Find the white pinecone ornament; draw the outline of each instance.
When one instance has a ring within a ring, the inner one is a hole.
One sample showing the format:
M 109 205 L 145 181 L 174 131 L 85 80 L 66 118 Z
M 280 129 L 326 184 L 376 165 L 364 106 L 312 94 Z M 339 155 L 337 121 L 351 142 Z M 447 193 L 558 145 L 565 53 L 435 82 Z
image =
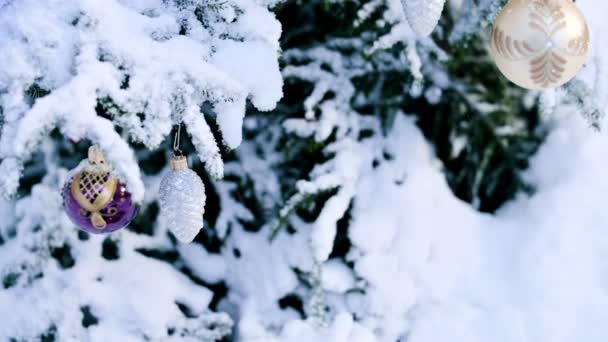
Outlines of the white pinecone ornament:
M 412 29 L 418 36 L 423 37 L 429 36 L 437 25 L 442 13 L 445 4 L 445 0 L 401 0 L 407 21 Z
M 179 241 L 187 243 L 192 242 L 195 237 L 203 226 L 203 216 L 206 197 L 204 184 L 196 172 L 188 168 L 187 158 L 184 156 L 173 156 L 171 163 L 171 170 L 161 181 L 159 193 L 160 211 L 161 220 L 165 222 L 170 230 L 176 237 Z

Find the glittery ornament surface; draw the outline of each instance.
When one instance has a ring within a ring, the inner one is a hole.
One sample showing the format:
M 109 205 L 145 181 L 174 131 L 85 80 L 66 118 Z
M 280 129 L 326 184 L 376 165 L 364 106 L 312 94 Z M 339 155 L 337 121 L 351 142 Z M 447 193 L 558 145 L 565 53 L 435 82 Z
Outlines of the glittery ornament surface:
M 128 225 L 138 212 L 138 207 L 132 202 L 131 195 L 126 189 L 124 185 L 118 182 L 112 199 L 99 211 L 105 222 L 105 226 L 102 228 L 95 227 L 91 220 L 91 213 L 78 203 L 71 190 L 74 177 L 64 185 L 63 194 L 64 208 L 69 218 L 80 228 L 88 232 L 96 234 L 113 232 Z M 104 185 L 97 185 L 97 190 L 102 190 L 98 188 Z
M 161 182 L 159 193 L 159 198 L 161 210 L 161 219 L 166 223 L 173 234 L 182 242 L 191 242 L 195 237 L 203 226 L 203 218 L 205 202 L 206 198 L 204 184 L 198 175 L 190 169 L 187 168 L 179 170 L 173 170 L 169 172 Z
M 437 25 L 444 7 L 445 5 L 445 0 L 401 0 L 407 21 L 412 29 L 417 35 L 422 37 L 430 35 Z

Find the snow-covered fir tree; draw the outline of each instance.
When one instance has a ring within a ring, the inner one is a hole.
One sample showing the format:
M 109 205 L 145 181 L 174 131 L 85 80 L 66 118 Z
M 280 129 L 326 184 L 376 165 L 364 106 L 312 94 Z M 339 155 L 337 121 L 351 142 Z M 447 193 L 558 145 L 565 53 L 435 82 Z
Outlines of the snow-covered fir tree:
M 271 110 L 282 96 L 282 81 L 278 64 L 280 25 L 268 8 L 273 3 L 254 1 L 15 1 L 3 2 L 0 14 L 0 55 L 7 67 L 0 72 L 2 127 L 0 159 L 1 187 L 5 195 L 13 196 L 2 229 L 2 307 L 13 310 L 2 325 L 1 339 L 32 340 L 37 336 L 51 340 L 144 340 L 219 340 L 230 334 L 232 321 L 227 314 L 210 312 L 215 305 L 213 291 L 202 285 L 203 281 L 153 258 L 160 248 L 173 255 L 175 242 L 167 236 L 165 227 L 155 227 L 156 192 L 144 189 L 157 189 L 164 156 L 162 146 L 176 124 L 183 122 L 207 175 L 212 178 L 222 178 L 225 170 L 219 147 L 236 148 L 242 140 L 241 130 L 247 99 L 259 110 Z M 59 190 L 66 178 L 66 171 L 84 157 L 84 146 L 97 144 L 142 208 L 140 219 L 132 224 L 133 230 L 102 239 L 77 232 L 62 212 Z
M 580 76 L 562 88 L 537 93 L 520 89 L 501 76 L 490 59 L 488 41 L 492 23 L 506 0 L 447 0 L 438 25 L 428 37 L 408 22 L 407 8 L 418 0 L 328 1 L 216 0 L 48 0 L 0 0 L 0 119 L 0 189 L 7 199 L 0 204 L 0 339 L 18 341 L 146 341 L 347 342 L 528 341 L 605 341 L 608 295 L 604 256 L 608 254 L 605 201 L 607 163 L 601 156 L 608 146 L 608 137 L 601 127 L 608 94 L 603 78 L 608 48 L 593 44 L 589 61 Z M 61 191 L 69 170 L 77 166 L 91 144 L 98 145 L 140 205 L 140 213 L 128 227 L 105 237 L 79 231 L 63 213 Z M 181 147 L 206 187 L 205 227 L 191 244 L 179 243 L 158 217 L 158 186 L 168 170 L 175 127 L 181 122 L 185 131 Z M 588 19 L 594 39 L 608 32 L 598 0 L 577 1 Z

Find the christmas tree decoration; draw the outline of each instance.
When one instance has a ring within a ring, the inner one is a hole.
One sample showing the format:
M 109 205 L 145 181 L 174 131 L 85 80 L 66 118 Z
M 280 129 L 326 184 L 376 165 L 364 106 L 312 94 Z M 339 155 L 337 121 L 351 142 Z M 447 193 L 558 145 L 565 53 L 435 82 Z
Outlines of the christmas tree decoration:
M 184 242 L 191 242 L 203 226 L 203 218 L 205 202 L 206 198 L 204 185 L 200 177 L 192 170 L 188 168 L 187 157 L 179 155 L 174 155 L 171 162 L 171 170 L 163 179 L 160 186 L 159 197 L 162 220 L 167 223 L 169 228 L 179 241 Z
M 585 15 L 594 44 L 583 72 L 557 90 L 529 91 L 500 76 L 490 49 L 491 26 L 508 0 L 448 0 L 432 35 L 419 38 L 407 22 L 401 0 L 326 1 L 236 0 L 91 1 L 0 0 L 0 248 L 0 341 L 59 341 L 82 340 L 140 341 L 405 342 L 495 342 L 529 341 L 565 342 L 575 335 L 587 342 L 607 342 L 608 325 L 595 324 L 608 317 L 606 270 L 608 212 L 605 205 L 608 139 L 593 128 L 606 128 L 608 47 L 600 43 L 608 1 L 572 0 Z M 64 213 L 72 202 L 71 216 L 96 233 L 113 225 L 110 204 L 124 184 L 139 213 L 126 229 L 107 234 L 92 234 L 76 227 Z M 180 121 L 188 133 L 188 143 L 172 145 Z M 104 149 L 105 161 L 95 152 L 88 161 L 85 149 L 92 144 Z
M 174 149 L 174 154 L 171 161 L 171 171 L 166 175 L 161 182 L 159 193 L 160 211 L 161 218 L 168 226 L 170 231 L 174 234 L 179 241 L 187 243 L 192 242 L 195 237 L 203 226 L 203 217 L 206 198 L 204 185 L 198 174 L 189 168 L 187 159 L 178 148 L 179 144 L 180 125 L 175 138 Z
M 444 7 L 445 5 L 445 0 L 401 0 L 407 21 L 412 29 L 418 36 L 423 37 L 430 35 L 437 25 Z
M 93 146 L 88 150 L 88 159 L 79 172 L 75 173 L 66 183 L 63 190 L 63 203 L 65 211 L 74 224 L 86 231 L 92 233 L 109 233 L 127 226 L 137 214 L 138 206 L 134 204 L 126 187 L 111 173 L 112 169 L 107 165 L 104 157 L 100 150 Z
M 561 86 L 576 76 L 586 61 L 589 49 L 589 31 L 584 17 L 575 4 L 570 0 L 510 0 L 495 21 L 491 38 L 491 52 L 495 62 L 501 72 L 512 82 L 524 88 L 535 90 L 554 88 Z

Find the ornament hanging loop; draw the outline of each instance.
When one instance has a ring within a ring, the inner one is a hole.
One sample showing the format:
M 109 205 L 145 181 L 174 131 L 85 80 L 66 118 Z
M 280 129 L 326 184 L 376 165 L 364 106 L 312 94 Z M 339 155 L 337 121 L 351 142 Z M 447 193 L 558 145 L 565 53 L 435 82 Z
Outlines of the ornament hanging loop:
M 175 132 L 173 147 L 173 152 L 174 156 L 184 156 L 184 155 L 183 151 L 179 148 L 180 144 L 181 132 L 181 125 L 182 127 L 181 121 L 178 125 L 177 130 L 176 134 Z

